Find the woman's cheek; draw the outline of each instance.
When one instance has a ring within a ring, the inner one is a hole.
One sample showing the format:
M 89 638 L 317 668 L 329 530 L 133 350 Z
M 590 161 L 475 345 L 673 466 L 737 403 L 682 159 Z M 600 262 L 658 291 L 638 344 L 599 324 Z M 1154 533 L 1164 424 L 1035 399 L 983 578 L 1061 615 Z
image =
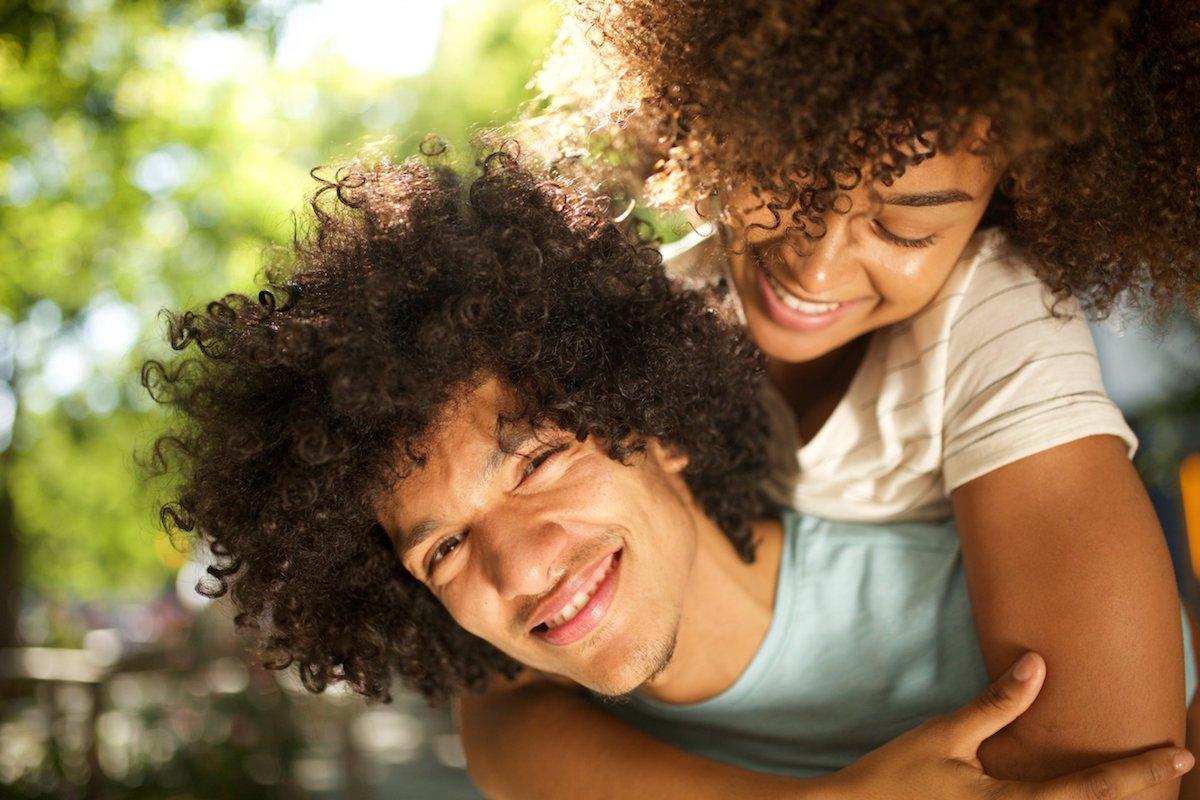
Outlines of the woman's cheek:
M 937 294 L 945 283 L 956 261 L 957 254 L 936 253 L 904 258 L 889 268 L 880 270 L 875 277 L 876 287 L 893 313 L 901 319 L 917 312 Z

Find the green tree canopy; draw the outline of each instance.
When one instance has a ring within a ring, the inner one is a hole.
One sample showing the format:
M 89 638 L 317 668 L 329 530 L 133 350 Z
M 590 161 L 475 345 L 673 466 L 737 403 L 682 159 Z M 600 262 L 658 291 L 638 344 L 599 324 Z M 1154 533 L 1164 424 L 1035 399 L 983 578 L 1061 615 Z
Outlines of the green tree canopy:
M 136 381 L 141 360 L 164 353 L 158 309 L 194 305 L 230 290 L 251 290 L 265 247 L 287 243 L 293 231 L 290 212 L 303 204 L 311 168 L 366 152 L 402 157 L 415 152 L 423 135 L 435 130 L 463 155 L 472 130 L 510 118 L 531 94 L 526 85 L 558 25 L 549 3 L 532 0 L 467 0 L 451 3 L 380 3 L 372 13 L 364 3 L 298 2 L 45 0 L 16 5 L 0 17 L 0 410 L 0 563 L 7 548 L 20 547 L 19 570 L 6 581 L 83 600 L 145 594 L 168 578 L 171 561 L 155 543 L 155 487 L 142 486 L 130 454 L 148 443 L 162 421 Z

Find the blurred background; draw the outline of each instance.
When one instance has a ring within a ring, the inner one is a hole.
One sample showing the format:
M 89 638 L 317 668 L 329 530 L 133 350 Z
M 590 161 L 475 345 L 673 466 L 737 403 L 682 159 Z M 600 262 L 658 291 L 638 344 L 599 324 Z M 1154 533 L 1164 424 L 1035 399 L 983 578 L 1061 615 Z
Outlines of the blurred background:
M 537 0 L 322 0 L 318 2 L 215 0 L 46 0 L 0 7 L 0 797 L 213 798 L 474 798 L 447 715 L 403 696 L 391 705 L 367 707 L 357 696 L 307 696 L 293 675 L 250 669 L 223 602 L 209 606 L 192 589 L 204 566 L 177 552 L 156 529 L 155 486 L 142 486 L 132 456 L 162 423 L 136 379 L 141 361 L 166 352 L 157 310 L 195 305 L 231 290 L 251 289 L 265 246 L 291 241 L 291 215 L 314 185 L 308 170 L 365 151 L 402 157 L 415 152 L 424 134 L 435 130 L 464 152 L 469 130 L 509 118 L 530 94 L 526 87 L 557 27 L 557 10 Z
M 155 487 L 143 485 L 130 455 L 150 441 L 162 420 L 137 383 L 143 359 L 166 354 L 156 313 L 252 288 L 263 248 L 290 241 L 290 214 L 311 187 L 308 170 L 367 150 L 398 157 L 414 153 L 425 133 L 437 131 L 462 153 L 471 129 L 510 118 L 531 94 L 527 86 L 555 32 L 558 14 L 547 0 L 265 0 L 39 0 L 0 9 L 0 798 L 473 798 L 448 714 L 403 695 L 384 707 L 343 694 L 307 695 L 292 674 L 255 670 L 222 602 L 209 604 L 193 591 L 204 560 L 176 551 L 157 530 Z M 1200 348 L 1196 325 L 1182 321 L 1152 331 L 1119 316 L 1096 327 L 1106 381 L 1143 438 L 1138 460 L 1163 521 L 1185 597 L 1198 599 L 1186 530 L 1200 539 L 1200 455 L 1200 401 Z

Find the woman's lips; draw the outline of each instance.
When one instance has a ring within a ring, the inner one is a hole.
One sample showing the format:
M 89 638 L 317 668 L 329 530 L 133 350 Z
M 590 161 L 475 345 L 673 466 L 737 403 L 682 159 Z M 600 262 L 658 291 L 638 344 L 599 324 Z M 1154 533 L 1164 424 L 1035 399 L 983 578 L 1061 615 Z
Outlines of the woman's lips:
M 617 551 L 609 556 L 600 566 L 606 573 L 586 602 L 571 619 L 555 627 L 536 627 L 532 634 L 554 645 L 565 645 L 579 640 L 597 626 L 603 618 L 611 605 L 616 589 L 620 568 L 620 558 L 623 551 Z
M 780 297 L 780 293 L 787 294 L 786 290 L 776 282 L 763 266 L 759 265 L 756 269 L 757 284 L 761 303 L 768 317 L 781 326 L 805 332 L 820 330 L 833 324 L 842 318 L 860 303 L 862 299 L 857 299 L 831 304 L 810 303 L 796 299 L 797 304 L 803 304 L 814 309 L 829 309 L 820 310 L 816 313 L 807 313 L 792 307 Z

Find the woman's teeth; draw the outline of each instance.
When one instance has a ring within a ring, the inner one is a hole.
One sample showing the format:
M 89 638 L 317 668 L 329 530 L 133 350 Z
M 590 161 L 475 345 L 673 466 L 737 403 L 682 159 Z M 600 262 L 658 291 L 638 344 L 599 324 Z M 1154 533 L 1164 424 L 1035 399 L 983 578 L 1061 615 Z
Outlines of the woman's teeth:
M 615 565 L 615 559 L 611 559 L 608 567 L 596 579 L 589 587 L 585 587 L 575 594 L 567 605 L 557 614 L 544 622 L 549 629 L 557 628 L 574 618 L 593 596 L 602 582 L 612 571 Z
M 816 303 L 803 300 L 789 293 L 774 277 L 769 270 L 764 269 L 764 274 L 770 287 L 778 298 L 791 309 L 803 314 L 815 315 L 829 313 L 840 307 L 841 303 Z

